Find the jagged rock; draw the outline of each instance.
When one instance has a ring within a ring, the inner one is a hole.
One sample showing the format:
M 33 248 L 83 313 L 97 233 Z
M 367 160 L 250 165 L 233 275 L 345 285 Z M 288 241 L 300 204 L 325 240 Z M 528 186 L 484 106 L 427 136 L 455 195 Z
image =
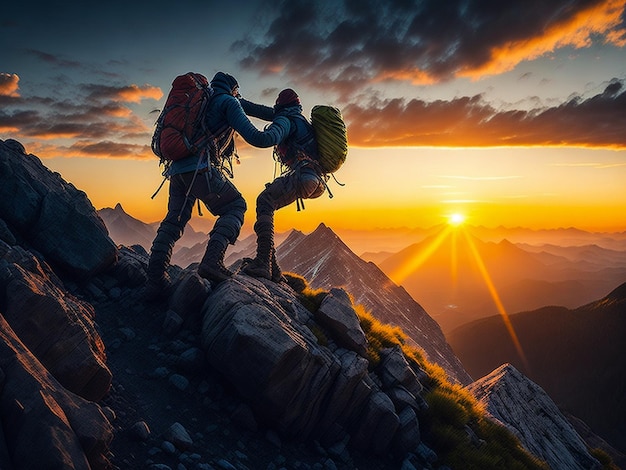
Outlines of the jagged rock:
M 145 421 L 138 421 L 131 426 L 129 430 L 129 437 L 134 440 L 142 441 L 142 442 L 147 440 L 151 433 L 150 429 L 148 425 Z
M 371 452 L 377 455 L 383 455 L 389 448 L 398 428 L 400 423 L 393 404 L 391 400 L 386 394 L 381 391 L 376 391 L 371 396 L 363 413 L 362 424 L 353 436 L 353 443 L 359 450 Z
M 0 239 L 9 245 L 13 245 L 16 244 L 16 238 L 7 225 L 4 221 L 5 220 L 0 219 Z
M 419 375 L 412 369 L 398 345 L 392 348 L 386 348 L 381 351 L 381 365 L 379 375 L 384 386 L 389 388 L 400 385 L 416 396 L 422 393 L 423 387 L 420 380 L 424 380 L 428 377 L 423 371 L 419 370 Z
M 0 408 L 1 428 L 11 431 L 3 436 L 12 462 L 7 468 L 25 469 L 46 468 L 102 469 L 108 468 L 106 453 L 112 438 L 112 428 L 99 406 L 67 391 L 24 346 L 4 318 L 0 314 L 0 366 L 6 377 L 0 397 Z M 0 449 L 0 464 L 2 453 Z
M 18 247 L 11 247 L 0 241 L 0 288 L 4 302 L 4 317 L 25 345 L 65 388 L 85 398 L 97 401 L 108 391 L 111 381 L 111 373 L 107 367 L 104 346 L 95 326 L 94 319 L 94 311 L 92 306 L 75 298 L 64 291 L 60 282 L 45 263 L 41 263 L 31 254 Z
M 548 463 L 550 468 L 562 470 L 594 470 L 602 468 L 601 464 L 590 455 L 583 441 L 547 394 L 536 384 L 522 374 L 510 364 L 504 364 L 490 374 L 470 384 L 467 388 L 480 401 L 485 405 L 487 410 L 494 418 L 502 423 L 516 435 L 527 450 Z
M 348 348 L 353 350 L 363 357 L 367 357 L 367 339 L 362 329 L 348 293 L 344 289 L 332 288 L 329 293 L 322 302 L 319 308 L 315 313 L 316 320 L 322 325 L 329 329 L 338 343 L 344 345 Z
M 165 315 L 163 322 L 163 330 L 167 335 L 172 336 L 179 332 L 183 324 L 183 320 L 176 312 L 172 310 L 168 310 Z
M 386 348 L 381 351 L 381 364 L 378 373 L 382 383 L 383 389 L 389 396 L 397 410 L 404 410 L 407 406 L 418 412 L 427 408 L 427 405 L 422 396 L 423 387 L 419 379 L 426 379 L 426 373 L 418 369 L 419 376 L 409 364 L 399 346 L 391 348 Z
M 401 432 L 397 433 L 397 437 L 393 443 L 393 445 L 397 455 L 405 455 L 411 451 L 416 450 L 421 441 L 421 435 L 417 416 L 413 408 L 406 407 L 398 414 L 399 422 L 399 427 Z
M 117 248 L 109 237 L 105 226 L 85 194 L 63 180 L 60 175 L 47 169 L 36 156 L 25 153 L 18 142 L 8 140 L 0 144 L 0 218 L 45 256 L 48 262 L 79 278 L 89 277 L 109 267 L 117 258 Z
M 387 451 L 398 428 L 398 417 L 389 397 L 377 389 L 368 376 L 367 361 L 356 353 L 340 348 L 335 355 L 327 348 L 318 344 L 316 338 L 306 325 L 313 320 L 312 315 L 295 299 L 295 293 L 287 285 L 261 281 L 244 276 L 236 276 L 218 285 L 203 307 L 202 344 L 210 364 L 225 375 L 260 418 L 274 426 L 284 435 L 304 439 L 334 436 L 336 440 L 343 439 L 347 431 L 358 437 L 355 441 L 361 448 L 380 453 Z
M 118 260 L 110 269 L 110 273 L 123 285 L 130 287 L 142 286 L 146 282 L 147 278 L 145 270 L 145 266 L 147 262 L 148 256 L 144 249 L 141 247 L 120 247 Z M 137 248 L 139 248 L 144 252 L 137 252 Z

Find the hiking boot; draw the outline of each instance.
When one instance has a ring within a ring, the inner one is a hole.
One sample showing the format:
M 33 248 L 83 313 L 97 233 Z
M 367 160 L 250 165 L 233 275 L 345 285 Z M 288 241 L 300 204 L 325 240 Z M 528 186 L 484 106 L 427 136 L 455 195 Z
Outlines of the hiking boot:
M 223 260 L 226 249 L 227 248 L 220 243 L 209 240 L 209 242 L 204 256 L 198 267 L 198 275 L 203 278 L 211 282 L 218 283 L 228 279 L 233 276 L 233 273 L 223 265 Z
M 271 274 L 269 263 L 265 263 L 261 261 L 257 258 L 251 260 L 242 268 L 242 272 L 250 276 L 258 278 L 264 278 L 272 281 L 272 272 Z

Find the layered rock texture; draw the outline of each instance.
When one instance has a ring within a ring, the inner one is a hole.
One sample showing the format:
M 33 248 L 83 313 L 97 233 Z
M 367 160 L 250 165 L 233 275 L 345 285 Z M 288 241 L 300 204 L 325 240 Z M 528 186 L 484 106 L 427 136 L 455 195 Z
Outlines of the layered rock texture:
M 63 180 L 60 175 L 47 169 L 35 155 L 27 155 L 22 145 L 13 139 L 0 143 L 0 178 L 3 183 L 0 187 L 0 215 L 15 236 L 24 240 L 45 256 L 49 263 L 76 276 L 90 276 L 107 268 L 116 259 L 116 247 L 108 235 L 105 225 L 97 215 L 86 194 Z
M 418 377 L 425 377 L 424 371 L 412 369 L 405 360 L 402 375 L 406 383 L 383 383 L 378 375 L 393 375 L 384 364 L 376 375 L 368 371 L 369 362 L 365 357 L 367 341 L 345 291 L 337 289 L 325 297 L 316 315 L 304 308 L 288 285 L 261 282 L 242 276 L 221 284 L 206 304 L 203 316 L 202 343 L 212 366 L 224 373 L 263 419 L 269 420 L 282 434 L 297 436 L 303 439 L 318 439 L 330 445 L 351 435 L 352 446 L 384 455 L 397 445 L 405 448 L 397 449 L 402 455 L 416 448 L 420 442 L 416 415 L 424 403 L 414 397 L 411 402 L 394 401 L 394 387 L 401 387 L 406 390 L 423 390 Z M 327 344 L 323 347 L 314 333 L 331 316 L 335 329 L 325 328 Z M 401 424 L 400 417 L 404 413 L 412 417 Z M 394 350 L 387 350 L 385 356 L 393 356 Z
M 522 374 L 510 364 L 504 364 L 490 374 L 474 382 L 468 388 L 485 406 L 491 415 L 510 429 L 530 452 L 549 463 L 550 468 L 562 470 L 597 470 L 602 468 L 601 464 L 591 456 L 584 442 L 546 393 L 536 384 Z

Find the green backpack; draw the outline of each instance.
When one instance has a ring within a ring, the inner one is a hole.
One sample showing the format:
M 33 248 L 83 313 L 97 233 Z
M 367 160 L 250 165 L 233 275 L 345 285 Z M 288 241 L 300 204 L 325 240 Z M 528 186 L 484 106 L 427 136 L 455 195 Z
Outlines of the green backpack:
M 348 148 L 347 137 L 347 129 L 340 111 L 338 108 L 325 105 L 317 105 L 312 108 L 311 115 L 311 123 L 313 127 L 318 147 L 319 158 L 318 161 L 322 169 L 326 173 L 333 173 L 339 169 L 346 160 Z

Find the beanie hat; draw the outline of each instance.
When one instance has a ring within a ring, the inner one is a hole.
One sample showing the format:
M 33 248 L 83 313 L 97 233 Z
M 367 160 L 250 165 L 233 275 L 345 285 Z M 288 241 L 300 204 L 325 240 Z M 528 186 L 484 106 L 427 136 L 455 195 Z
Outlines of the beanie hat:
M 292 89 L 288 88 L 281 91 L 278 96 L 276 102 L 276 107 L 285 107 L 291 105 L 300 105 L 300 100 L 296 92 Z
M 235 87 L 238 87 L 238 83 L 236 79 L 232 75 L 222 72 L 217 72 L 211 81 L 211 87 L 215 87 L 224 89 L 228 91 L 229 93 L 233 91 Z

